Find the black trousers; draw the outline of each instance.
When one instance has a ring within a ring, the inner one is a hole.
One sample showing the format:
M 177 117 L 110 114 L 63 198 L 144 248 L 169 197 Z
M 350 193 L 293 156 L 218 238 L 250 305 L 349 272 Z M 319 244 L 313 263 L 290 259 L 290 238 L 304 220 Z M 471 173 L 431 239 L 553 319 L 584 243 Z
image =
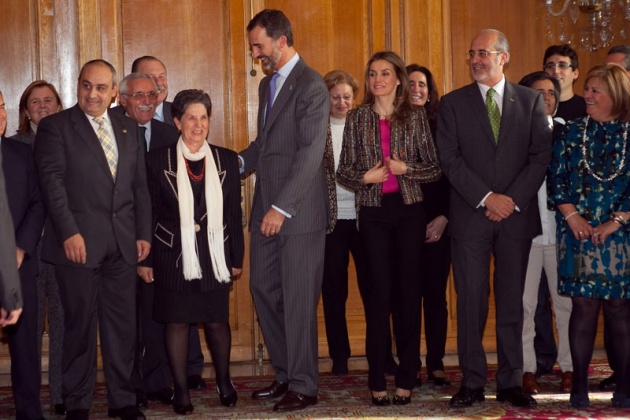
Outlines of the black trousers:
M 359 291 L 363 302 L 365 302 L 365 283 L 369 272 L 367 266 L 363 244 L 356 226 L 356 220 L 352 219 L 346 220 L 338 219 L 333 231 L 326 235 L 326 243 L 324 265 L 324 275 L 322 287 L 322 295 L 326 332 L 330 357 L 337 361 L 347 361 L 351 355 L 346 318 L 346 303 L 348 296 L 348 275 L 349 257 L 351 253 L 355 266 Z
M 447 336 L 448 314 L 446 295 L 447 282 L 451 264 L 450 251 L 450 240 L 446 234 L 435 243 L 425 243 L 420 255 L 421 267 L 423 272 L 422 295 L 424 318 L 425 339 L 427 348 L 426 361 L 427 373 L 444 369 L 443 361 Z
M 399 365 L 395 376 L 396 388 L 412 389 L 415 385 L 419 356 L 420 322 L 420 303 L 422 276 L 419 257 L 424 241 L 426 226 L 424 211 L 420 203 L 405 205 L 400 193 L 384 194 L 380 207 L 361 207 L 359 214 L 360 230 L 366 253 L 366 257 L 370 274 L 366 283 L 365 311 L 366 315 L 366 350 L 369 367 L 368 385 L 371 390 L 382 391 L 386 389 L 385 374 L 385 365 L 390 344 L 389 337 L 389 325 L 390 303 L 395 301 L 400 321 L 396 329 L 396 343 Z

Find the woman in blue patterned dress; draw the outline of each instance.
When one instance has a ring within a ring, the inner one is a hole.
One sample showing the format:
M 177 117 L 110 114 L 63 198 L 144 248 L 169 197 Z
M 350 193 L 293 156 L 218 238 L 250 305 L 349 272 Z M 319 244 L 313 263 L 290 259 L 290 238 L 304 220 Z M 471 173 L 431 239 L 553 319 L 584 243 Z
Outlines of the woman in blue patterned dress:
M 572 297 L 573 307 L 569 328 L 569 339 L 574 368 L 573 385 L 570 400 L 572 406 L 579 408 L 588 407 L 588 367 L 591 360 L 600 306 L 603 306 L 606 327 L 611 329 L 613 353 L 609 355 L 617 363 L 619 373 L 616 390 L 612 400 L 613 406 L 630 407 L 630 227 L 630 175 L 628 133 L 630 126 L 630 78 L 622 67 L 615 65 L 601 65 L 590 70 L 585 81 L 584 94 L 588 116 L 568 123 L 554 147 L 549 176 L 549 203 L 557 207 L 558 265 L 559 293 Z

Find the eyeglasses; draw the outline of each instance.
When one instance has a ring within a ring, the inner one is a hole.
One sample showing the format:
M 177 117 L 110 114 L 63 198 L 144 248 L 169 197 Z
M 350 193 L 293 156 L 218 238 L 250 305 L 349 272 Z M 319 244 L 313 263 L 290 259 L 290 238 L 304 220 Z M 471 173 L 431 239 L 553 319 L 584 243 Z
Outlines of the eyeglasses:
M 497 54 L 505 52 L 503 51 L 493 51 L 479 50 L 477 51 L 471 50 L 466 53 L 466 58 L 471 60 L 474 59 L 475 55 L 477 55 L 481 58 L 485 58 L 489 56 L 491 54 Z
M 147 92 L 137 92 L 131 95 L 129 94 L 122 94 L 126 96 L 130 96 L 137 100 L 143 100 L 146 98 L 153 99 L 157 98 L 158 94 L 156 91 L 151 91 Z
M 555 63 L 551 62 L 548 63 L 544 65 L 544 70 L 549 70 L 553 71 L 557 67 L 564 70 L 573 66 L 570 63 L 562 62 Z

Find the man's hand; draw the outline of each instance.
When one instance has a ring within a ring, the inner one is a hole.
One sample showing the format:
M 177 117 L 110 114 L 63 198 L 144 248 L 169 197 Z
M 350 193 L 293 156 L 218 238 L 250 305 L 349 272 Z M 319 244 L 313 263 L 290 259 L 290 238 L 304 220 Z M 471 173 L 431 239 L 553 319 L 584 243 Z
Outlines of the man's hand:
M 17 268 L 20 269 L 21 265 L 23 262 L 25 254 L 24 250 L 20 249 L 22 248 L 17 247 Z
M 285 219 L 285 216 L 274 208 L 270 208 L 263 218 L 261 226 L 261 234 L 266 237 L 270 237 L 276 235 L 280 230 L 282 226 Z
M 66 239 L 63 243 L 66 258 L 71 262 L 78 264 L 86 264 L 86 250 L 84 238 L 78 233 Z
M 4 308 L 0 308 L 0 326 L 4 327 L 7 326 L 16 324 L 22 312 L 22 308 L 16 309 L 11 311 L 7 313 L 7 312 Z
M 237 268 L 233 267 L 232 266 L 231 271 L 233 277 L 239 276 L 242 272 L 242 268 Z
M 138 240 L 136 241 L 137 247 L 138 263 L 144 260 L 148 255 L 151 247 L 151 245 L 148 241 L 142 240 Z
M 141 277 L 144 282 L 148 284 L 152 283 L 154 280 L 153 271 L 152 267 L 148 267 L 141 266 L 137 267 L 137 273 L 139 277 Z
M 491 220 L 495 221 L 499 221 L 507 218 L 514 212 L 515 208 L 515 204 L 511 197 L 501 194 L 491 193 L 486 199 L 484 204 L 487 210 L 485 215 Z

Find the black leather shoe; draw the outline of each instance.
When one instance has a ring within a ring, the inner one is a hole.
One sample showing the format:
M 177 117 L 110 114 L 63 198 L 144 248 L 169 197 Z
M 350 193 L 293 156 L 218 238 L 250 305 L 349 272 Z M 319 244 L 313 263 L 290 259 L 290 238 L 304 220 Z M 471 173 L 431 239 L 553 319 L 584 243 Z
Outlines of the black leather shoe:
M 66 408 L 64 404 L 62 403 L 60 404 L 55 404 L 54 407 L 54 413 L 59 416 L 66 415 Z
M 391 401 L 388 395 L 378 396 L 374 396 L 373 392 L 372 395 L 372 404 L 376 406 L 389 406 Z
M 146 419 L 145 415 L 139 410 L 137 408 L 135 405 L 127 406 L 122 408 L 114 409 L 108 409 L 108 417 L 113 418 L 119 417 L 122 420 L 137 420 Z
M 88 420 L 89 418 L 89 410 L 79 409 L 77 410 L 71 410 L 67 411 L 66 416 L 66 420 Z
M 288 383 L 282 383 L 275 381 L 269 386 L 261 389 L 252 393 L 252 399 L 257 400 L 264 400 L 276 398 L 282 396 L 287 393 L 288 389 Z
M 187 379 L 188 386 L 189 390 L 204 390 L 208 387 L 205 381 L 201 376 L 202 375 L 190 375 Z
M 439 387 L 450 386 L 451 384 L 446 375 L 444 371 L 440 370 L 436 370 L 428 374 L 428 380 L 432 382 L 435 386 Z
M 136 406 L 139 410 L 143 410 L 148 408 L 148 402 L 147 397 L 145 392 L 140 390 L 136 390 Z
M 612 375 L 604 379 L 600 382 L 598 386 L 599 390 L 604 391 L 615 391 L 616 387 L 616 376 L 614 372 Z
M 168 405 L 173 404 L 174 393 L 171 388 L 165 388 L 158 391 L 147 393 L 147 399 L 153 401 L 158 401 L 163 404 Z
M 277 403 L 273 406 L 273 411 L 280 412 L 292 411 L 299 410 L 303 409 L 311 405 L 316 405 L 318 400 L 316 396 L 309 396 L 299 393 L 291 391 L 287 391 L 283 398 Z
M 237 398 L 237 393 L 233 386 L 233 384 L 230 392 L 226 393 L 227 394 L 222 394 L 218 386 L 217 387 L 217 393 L 219 396 L 221 404 L 226 407 L 233 407 L 236 405 L 238 397 Z
M 191 403 L 183 405 L 175 404 L 173 405 L 173 409 L 176 414 L 184 415 L 188 415 L 193 413 L 193 407 Z
M 582 409 L 582 408 L 586 408 L 590 406 L 590 401 L 588 395 L 589 394 L 573 394 L 573 392 L 570 396 L 570 403 L 573 408 Z
M 529 395 L 523 392 L 521 387 L 507 388 L 509 389 L 498 390 L 496 398 L 497 402 L 507 402 L 516 407 L 533 407 L 537 405 L 537 403 L 535 399 Z
M 407 396 L 394 395 L 393 400 L 393 404 L 401 406 L 402 405 L 406 405 L 410 403 L 411 401 L 411 395 Z
M 455 407 L 469 407 L 476 403 L 480 403 L 485 401 L 484 390 L 483 388 L 476 389 L 472 389 L 464 386 L 462 386 L 458 392 L 451 398 L 450 402 L 450 406 Z

